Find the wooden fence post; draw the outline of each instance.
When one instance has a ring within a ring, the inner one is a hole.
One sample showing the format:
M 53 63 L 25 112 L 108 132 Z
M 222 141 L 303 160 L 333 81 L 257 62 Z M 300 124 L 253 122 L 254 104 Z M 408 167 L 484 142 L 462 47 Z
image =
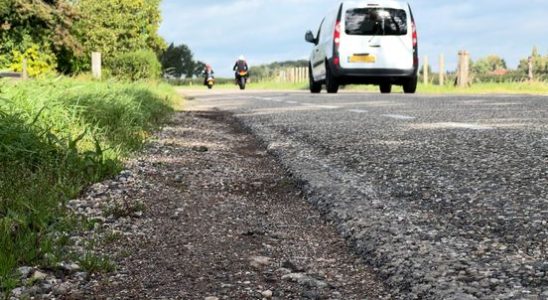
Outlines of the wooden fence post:
M 467 87 L 471 85 L 471 81 L 470 74 L 471 73 L 470 66 L 470 53 L 467 51 L 465 51 L 464 64 L 465 67 L 464 70 L 465 83 Z
M 101 53 L 99 52 L 93 52 L 92 55 L 92 71 L 93 77 L 97 79 L 101 79 L 102 71 Z
M 462 87 L 467 87 L 469 84 L 469 57 L 470 57 L 468 52 L 464 50 L 460 51 L 459 52 L 459 60 L 458 71 L 457 82 L 457 86 Z
M 25 58 L 23 58 L 22 63 L 22 78 L 23 80 L 27 80 L 29 78 L 28 71 L 28 66 L 27 59 Z
M 423 76 L 424 84 L 427 85 L 429 81 L 429 77 L 428 70 L 429 65 L 428 56 L 424 56 L 423 71 Z
M 534 57 L 530 56 L 528 58 L 528 79 L 529 81 L 533 81 L 534 80 L 533 67 L 533 58 Z
M 445 78 L 446 74 L 445 67 L 445 61 L 444 54 L 441 54 L 439 60 L 439 85 L 442 86 L 445 84 Z

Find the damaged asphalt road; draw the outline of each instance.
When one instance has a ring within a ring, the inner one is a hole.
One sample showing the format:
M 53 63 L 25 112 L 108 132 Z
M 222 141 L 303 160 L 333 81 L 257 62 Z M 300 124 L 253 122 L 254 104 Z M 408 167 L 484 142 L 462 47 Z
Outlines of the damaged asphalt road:
M 296 184 L 264 149 L 228 113 L 211 111 L 207 112 L 179 112 L 165 128 L 156 134 L 143 153 L 128 162 L 126 170 L 115 179 L 90 187 L 80 200 L 73 200 L 81 214 L 93 213 L 107 216 L 99 228 L 89 233 L 82 239 L 97 239 L 97 253 L 111 257 L 116 264 L 116 271 L 104 275 L 94 274 L 88 281 L 73 281 L 67 294 L 59 294 L 58 289 L 42 298 L 49 299 L 57 294 L 62 299 L 195 299 L 199 300 L 242 299 L 391 299 L 382 282 L 357 254 L 351 252 L 345 241 L 305 199 L 303 194 Z M 114 201 L 128 206 L 139 203 L 134 212 L 117 218 L 105 211 Z
M 409 299 L 548 299 L 548 96 L 425 96 L 361 94 L 311 95 L 306 93 L 260 92 L 233 93 L 221 92 L 185 92 L 192 94 L 191 108 L 201 110 L 214 108 L 230 112 L 261 141 L 290 174 L 302 182 L 309 201 L 337 225 L 338 231 L 352 243 L 365 261 L 374 268 L 389 288 L 394 298 Z

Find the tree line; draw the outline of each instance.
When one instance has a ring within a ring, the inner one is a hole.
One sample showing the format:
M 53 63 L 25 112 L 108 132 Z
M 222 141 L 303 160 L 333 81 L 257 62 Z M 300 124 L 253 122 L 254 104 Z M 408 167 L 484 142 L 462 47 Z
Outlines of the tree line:
M 506 62 L 504 59 L 497 55 L 488 55 L 488 56 L 481 58 L 476 61 L 471 63 L 473 73 L 477 75 L 488 75 L 499 70 L 508 70 Z M 531 53 L 533 72 L 534 74 L 543 76 L 548 75 L 548 54 L 544 55 L 545 56 L 541 55 L 536 47 L 534 47 Z M 517 68 L 515 71 L 519 72 L 520 74 L 527 75 L 529 70 L 529 65 L 528 58 L 521 59 Z
M 520 59 L 519 64 L 516 69 L 509 69 L 506 62 L 500 55 L 489 55 L 475 60 L 469 59 L 470 73 L 474 82 L 516 82 L 528 80 L 529 66 L 529 56 L 532 60 L 533 78 L 538 81 L 548 81 L 548 54 L 542 55 L 535 46 L 528 57 Z M 434 83 L 438 83 L 438 73 L 429 64 L 428 69 L 428 74 L 432 74 L 430 81 Z M 449 71 L 447 74 L 450 82 L 456 75 L 456 71 Z M 419 75 L 422 79 L 424 66 L 420 66 Z
M 51 73 L 76 74 L 89 71 L 91 67 L 91 52 L 101 52 L 103 57 L 103 66 L 110 75 L 132 79 L 140 79 L 160 76 L 163 71 L 169 74 L 195 74 L 197 69 L 203 68 L 203 63 L 193 61 L 191 50 L 185 45 L 178 46 L 168 45 L 158 33 L 161 20 L 160 4 L 161 0 L 0 0 L 0 70 L 21 71 L 23 59 L 27 60 L 29 75 L 34 76 Z

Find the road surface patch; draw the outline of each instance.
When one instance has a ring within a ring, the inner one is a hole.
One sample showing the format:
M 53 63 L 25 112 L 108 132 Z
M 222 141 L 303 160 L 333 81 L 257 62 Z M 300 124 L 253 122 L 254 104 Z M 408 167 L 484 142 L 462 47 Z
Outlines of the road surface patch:
M 351 112 L 360 113 L 368 113 L 368 112 L 367 110 L 357 109 L 350 109 L 347 111 Z
M 412 120 L 416 119 L 416 117 L 404 115 L 394 114 L 384 114 L 381 116 L 391 118 L 399 120 Z
M 442 122 L 438 123 L 433 123 L 415 124 L 410 126 L 417 129 L 461 129 L 482 130 L 493 130 L 494 128 L 490 126 L 469 123 L 447 122 Z

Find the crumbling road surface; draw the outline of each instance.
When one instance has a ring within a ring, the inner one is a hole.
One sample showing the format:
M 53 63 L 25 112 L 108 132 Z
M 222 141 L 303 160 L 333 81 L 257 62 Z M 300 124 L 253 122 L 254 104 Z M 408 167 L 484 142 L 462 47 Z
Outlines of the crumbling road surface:
M 373 299 L 389 299 L 389 295 L 371 267 L 367 266 L 360 257 L 351 251 L 333 225 L 329 224 L 307 201 L 296 180 L 288 175 L 262 146 L 257 143 L 252 135 L 245 131 L 229 113 L 214 111 L 178 112 L 172 122 L 157 135 L 143 154 L 129 162 L 127 170 L 114 180 L 91 187 L 83 198 L 87 201 L 108 202 L 111 194 L 123 198 L 123 203 L 142 203 L 142 213 L 137 211 L 119 220 L 107 220 L 99 233 L 99 240 L 111 240 L 100 251 L 114 258 L 118 270 L 107 275 L 95 277 L 81 287 L 82 292 L 71 292 L 72 298 L 107 299 Z M 113 228 L 117 233 L 116 238 L 111 237 Z

